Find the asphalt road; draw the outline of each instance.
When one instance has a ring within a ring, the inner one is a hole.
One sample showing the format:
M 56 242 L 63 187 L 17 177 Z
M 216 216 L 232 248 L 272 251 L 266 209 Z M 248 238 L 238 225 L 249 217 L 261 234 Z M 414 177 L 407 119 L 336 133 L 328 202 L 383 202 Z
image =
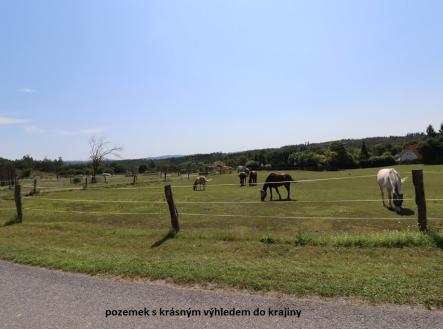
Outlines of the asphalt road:
M 373 306 L 339 300 L 302 299 L 285 297 L 279 298 L 237 292 L 211 291 L 196 289 L 179 288 L 163 284 L 126 281 L 49 270 L 0 261 L 0 328 L 4 329 L 95 328 L 222 328 L 403 328 L 443 328 L 443 311 L 439 310 L 430 311 L 420 307 L 398 306 L 389 305 Z M 228 312 L 235 308 L 238 312 L 251 311 L 252 315 L 224 315 L 211 317 L 202 313 L 212 308 L 223 309 Z M 295 315 L 285 317 L 277 314 L 269 315 L 269 309 L 293 311 Z M 201 315 L 186 313 L 179 315 L 165 314 L 165 310 L 171 311 L 172 307 L 176 311 L 201 311 Z M 141 315 L 123 315 L 125 310 L 141 310 Z M 254 316 L 253 312 L 258 308 L 265 311 L 265 315 Z M 106 316 L 106 310 L 115 314 Z M 300 316 L 295 313 L 296 309 L 301 311 Z M 118 310 L 123 310 L 120 317 Z M 145 315 L 145 308 L 149 315 Z M 157 312 L 154 317 L 153 310 Z

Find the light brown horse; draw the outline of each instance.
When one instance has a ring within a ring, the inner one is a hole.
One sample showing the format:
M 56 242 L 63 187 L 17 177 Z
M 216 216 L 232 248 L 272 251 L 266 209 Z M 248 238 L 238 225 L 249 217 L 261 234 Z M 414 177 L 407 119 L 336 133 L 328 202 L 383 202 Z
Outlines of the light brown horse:
M 251 172 L 250 170 L 249 177 L 249 186 L 253 186 L 257 185 L 257 171 L 252 170 Z
M 205 190 L 205 186 L 208 181 L 205 176 L 198 176 L 195 180 L 193 186 L 193 190 Z
M 242 171 L 244 172 L 240 172 L 239 175 L 240 181 L 240 185 L 241 187 L 246 185 L 246 180 L 247 176 L 248 176 L 246 172 Z

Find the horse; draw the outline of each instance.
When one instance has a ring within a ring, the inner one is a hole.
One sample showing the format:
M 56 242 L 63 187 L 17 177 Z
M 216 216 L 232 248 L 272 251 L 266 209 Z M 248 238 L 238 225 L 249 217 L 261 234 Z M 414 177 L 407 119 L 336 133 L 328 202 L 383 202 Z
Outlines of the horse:
M 377 174 L 377 182 L 380 188 L 383 206 L 386 207 L 384 199 L 384 190 L 388 191 L 388 201 L 390 209 L 394 208 L 398 214 L 401 210 L 403 199 L 403 195 L 401 192 L 401 183 L 405 182 L 407 178 L 401 179 L 400 175 L 394 168 L 388 168 L 379 170 Z M 392 200 L 394 204 L 394 207 L 392 207 Z
M 249 177 L 249 186 L 255 186 L 257 183 L 257 172 L 253 170 L 251 172 L 250 170 Z
M 103 174 L 102 172 L 102 175 L 104 179 L 105 183 L 107 183 L 107 179 L 108 177 L 112 177 L 112 174 L 104 172 Z
M 271 202 L 273 200 L 272 191 L 273 187 L 276 190 L 279 196 L 279 200 L 282 200 L 281 196 L 279 192 L 278 187 L 283 185 L 286 189 L 288 194 L 287 196 L 287 200 L 291 200 L 290 197 L 290 183 L 294 181 L 293 180 L 291 176 L 288 174 L 281 173 L 283 174 L 270 173 L 266 179 L 263 188 L 260 192 L 261 194 L 261 201 L 264 201 L 266 197 L 267 193 L 267 189 L 269 188 L 270 192 L 270 198 Z
M 202 189 L 205 190 L 205 186 L 208 181 L 205 176 L 198 176 L 195 180 L 193 186 L 193 190 L 196 191 L 199 186 L 201 190 Z
M 239 175 L 240 181 L 240 185 L 241 187 L 246 185 L 246 179 L 248 175 L 247 173 L 243 171 L 244 172 L 240 172 Z

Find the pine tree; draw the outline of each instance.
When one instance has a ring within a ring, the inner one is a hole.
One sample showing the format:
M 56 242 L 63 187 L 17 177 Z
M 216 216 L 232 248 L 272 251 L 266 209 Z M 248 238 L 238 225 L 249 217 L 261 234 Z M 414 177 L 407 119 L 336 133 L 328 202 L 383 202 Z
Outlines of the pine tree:
M 428 126 L 426 130 L 426 133 L 428 137 L 435 137 L 437 134 L 432 125 L 431 124 L 429 125 Z
M 363 141 L 361 146 L 360 157 L 361 160 L 367 160 L 369 157 L 369 153 L 366 146 L 365 142 Z

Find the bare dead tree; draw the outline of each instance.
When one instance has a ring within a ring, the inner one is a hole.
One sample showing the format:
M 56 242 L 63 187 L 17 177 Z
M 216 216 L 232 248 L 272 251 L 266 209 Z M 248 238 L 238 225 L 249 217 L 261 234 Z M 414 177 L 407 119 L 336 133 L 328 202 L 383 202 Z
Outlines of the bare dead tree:
M 92 176 L 91 183 L 96 183 L 96 176 L 100 167 L 106 158 L 108 156 L 112 155 L 120 158 L 120 152 L 122 151 L 122 147 L 110 147 L 108 142 L 107 142 L 102 138 L 97 138 L 94 136 L 89 140 L 90 150 L 90 158 L 92 162 Z

